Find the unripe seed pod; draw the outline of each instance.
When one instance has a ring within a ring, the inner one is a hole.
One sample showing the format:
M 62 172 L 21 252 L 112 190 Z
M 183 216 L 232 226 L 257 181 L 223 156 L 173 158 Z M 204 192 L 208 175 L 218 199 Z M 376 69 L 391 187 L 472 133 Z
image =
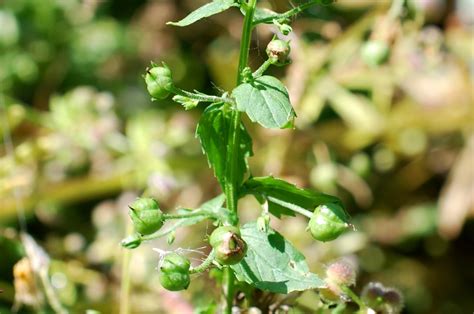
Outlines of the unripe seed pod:
M 170 291 L 178 291 L 187 289 L 190 283 L 190 278 L 189 273 L 174 272 L 166 273 L 161 272 L 159 275 L 160 284 L 166 289 Z
M 321 205 L 316 208 L 309 222 L 308 227 L 314 239 L 325 242 L 330 241 L 335 239 L 345 231 L 351 226 L 347 223 L 348 217 L 344 210 L 339 205 L 335 204 L 328 204 L 326 205 Z
M 272 64 L 279 66 L 285 65 L 289 63 L 288 57 L 290 53 L 291 49 L 289 43 L 279 39 L 274 39 L 267 45 L 266 52 L 268 57 Z
M 171 253 L 167 255 L 166 255 L 163 260 L 160 266 L 160 270 L 165 272 L 180 271 L 189 271 L 191 265 L 189 259 L 177 253 Z
M 371 67 L 375 67 L 380 65 L 384 63 L 388 59 L 390 52 L 390 48 L 387 42 L 380 40 L 370 40 L 364 44 L 361 51 L 361 55 L 364 62 Z
M 160 99 L 164 99 L 169 96 L 170 93 L 174 86 L 174 85 L 170 69 L 164 64 L 161 66 L 157 66 L 153 63 L 153 67 L 147 70 L 147 72 L 144 77 L 147 87 L 148 92 L 153 98 Z
M 190 282 L 190 277 L 189 273 L 190 265 L 190 261 L 185 257 L 176 253 L 173 253 L 166 255 L 161 264 L 160 269 L 159 279 L 162 286 L 166 289 L 172 291 L 177 291 L 185 289 L 189 286 Z
M 231 265 L 235 264 L 239 262 L 243 259 L 245 255 L 247 250 L 247 246 L 244 240 L 241 238 L 239 228 L 232 226 L 224 226 L 218 228 L 211 234 L 210 238 L 210 242 L 211 246 L 215 249 L 216 255 L 216 259 L 220 264 L 225 265 Z
M 142 239 L 141 241 L 140 235 L 135 233 L 135 234 L 130 235 L 126 238 L 122 240 L 121 245 L 126 248 L 129 249 L 133 249 L 138 247 L 139 246 L 140 246 Z
M 162 211 L 159 209 L 158 204 L 154 199 L 150 198 L 140 198 L 130 205 L 129 215 L 137 232 L 143 235 L 151 234 L 159 230 L 163 226 L 164 220 Z

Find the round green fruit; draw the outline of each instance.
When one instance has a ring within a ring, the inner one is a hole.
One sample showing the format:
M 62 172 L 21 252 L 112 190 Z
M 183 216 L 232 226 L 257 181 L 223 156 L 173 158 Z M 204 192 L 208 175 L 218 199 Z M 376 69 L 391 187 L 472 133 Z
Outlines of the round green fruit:
M 164 220 L 162 211 L 159 208 L 158 203 L 154 199 L 150 198 L 139 198 L 133 203 L 129 206 L 129 215 L 137 232 L 143 235 L 151 234 L 159 230 L 163 226 Z
M 178 291 L 182 290 L 187 289 L 190 283 L 190 277 L 189 273 L 190 267 L 190 261 L 185 257 L 176 253 L 172 253 L 167 255 L 166 255 L 164 259 L 161 264 L 160 269 L 159 279 L 162 286 L 166 289 L 172 291 Z
M 342 207 L 336 204 L 328 204 L 326 205 L 321 205 L 316 208 L 309 222 L 308 227 L 314 239 L 324 242 L 333 240 L 340 236 L 341 234 L 349 228 L 348 220 L 348 216 Z
M 148 69 L 144 77 L 147 87 L 148 92 L 153 98 L 158 99 L 164 99 L 168 97 L 174 85 L 170 69 L 163 64 L 163 66 L 154 66 L 150 69 Z

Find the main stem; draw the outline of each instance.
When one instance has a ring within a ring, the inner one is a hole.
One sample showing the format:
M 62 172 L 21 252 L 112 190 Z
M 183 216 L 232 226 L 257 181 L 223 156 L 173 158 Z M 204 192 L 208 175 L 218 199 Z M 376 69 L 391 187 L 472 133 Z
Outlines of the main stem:
M 239 111 L 233 109 L 232 114 L 232 120 L 229 132 L 229 144 L 230 148 L 226 157 L 227 165 L 225 192 L 227 205 L 230 211 L 237 217 L 237 205 L 238 201 L 237 188 L 240 183 L 237 179 L 237 158 L 240 151 L 239 142 L 241 117 Z M 247 67 L 253 26 L 253 19 L 256 6 L 257 0 L 249 0 L 247 4 L 246 9 L 242 33 L 237 78 L 237 85 L 241 84 L 243 79 L 242 74 L 243 70 Z M 234 295 L 234 275 L 232 270 L 228 266 L 225 271 L 226 272 L 225 281 L 225 303 L 224 314 L 231 314 L 232 310 Z M 235 219 L 236 225 L 239 219 Z

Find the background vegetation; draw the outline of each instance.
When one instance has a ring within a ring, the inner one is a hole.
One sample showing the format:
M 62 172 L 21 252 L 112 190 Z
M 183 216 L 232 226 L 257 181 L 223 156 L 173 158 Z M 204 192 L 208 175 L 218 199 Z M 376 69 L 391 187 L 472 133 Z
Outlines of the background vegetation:
M 220 192 L 194 135 L 195 113 L 184 112 L 171 100 L 150 102 L 141 76 L 150 60 L 164 60 L 171 67 L 178 86 L 205 91 L 233 88 L 237 64 L 241 17 L 236 9 L 183 29 L 166 26 L 167 21 L 179 19 L 206 1 L 2 0 L 0 8 L 0 313 L 9 313 L 13 305 L 24 313 L 38 312 L 44 302 L 19 261 L 25 254 L 19 231 L 27 232 L 43 247 L 50 259 L 50 288 L 57 292 L 60 303 L 78 313 L 92 308 L 108 314 L 119 311 L 122 251 L 119 244 L 127 231 L 127 205 L 146 189 L 160 202 L 162 208 L 195 207 Z M 315 6 L 295 21 L 291 37 L 292 63 L 285 72 L 271 69 L 286 82 L 298 116 L 295 131 L 265 130 L 246 123 L 254 138 L 255 157 L 250 160 L 256 175 L 271 173 L 292 182 L 342 197 L 358 229 L 329 244 L 316 243 L 302 231 L 307 223 L 297 218 L 273 219 L 272 223 L 305 253 L 314 272 L 321 273 L 326 262 L 341 256 L 350 256 L 359 264 L 358 287 L 374 279 L 399 288 L 405 296 L 405 313 L 470 313 L 474 309 L 473 224 L 470 218 L 474 215 L 473 52 L 474 3 L 469 0 L 409 0 L 409 11 L 383 30 L 391 1 L 340 0 L 333 6 Z M 133 250 L 131 263 L 132 307 L 135 313 L 191 313 L 193 304 L 206 304 L 218 294 L 212 274 L 200 276 L 183 295 L 167 292 L 158 285 L 156 266 L 158 260 L 150 248 L 167 246 L 165 238 Z M 381 67 L 371 67 L 362 61 L 361 48 L 368 39 L 383 31 L 390 34 L 390 59 Z M 265 59 L 264 47 L 278 29 L 270 25 L 260 29 L 254 39 L 250 62 L 256 69 Z M 199 248 L 205 244 L 194 232 L 205 232 L 213 226 L 203 224 L 178 232 L 172 247 Z M 308 291 L 298 300 L 300 308 L 309 313 L 318 303 L 317 293 Z M 243 220 L 259 216 L 252 199 L 241 201 Z M 287 0 L 259 1 L 277 12 L 291 7 Z M 33 249 L 39 261 L 48 261 L 39 249 Z

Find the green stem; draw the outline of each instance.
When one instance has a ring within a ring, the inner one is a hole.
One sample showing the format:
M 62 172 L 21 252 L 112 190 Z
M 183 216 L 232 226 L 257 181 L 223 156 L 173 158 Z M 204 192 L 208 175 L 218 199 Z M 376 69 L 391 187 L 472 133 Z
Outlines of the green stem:
M 286 12 L 259 19 L 253 21 L 253 26 L 255 26 L 259 24 L 266 23 L 266 24 L 273 23 L 273 20 L 282 20 L 287 19 L 293 16 L 298 14 L 312 6 L 319 4 L 325 4 L 323 0 L 313 0 L 296 7 L 295 7 L 290 10 L 286 11 Z
M 211 251 L 205 260 L 199 265 L 190 269 L 190 274 L 200 273 L 203 272 L 208 269 L 211 265 L 215 258 L 215 252 L 216 251 L 212 250 Z
M 225 292 L 226 306 L 224 312 L 226 314 L 231 314 L 232 312 L 233 303 L 234 297 L 234 274 L 232 269 L 228 266 L 224 269 L 225 275 L 226 285 Z
M 164 214 L 163 216 L 164 220 L 180 219 L 184 219 L 196 217 L 201 216 L 207 216 L 210 214 L 203 212 L 190 212 L 192 213 L 178 214 Z
M 276 198 L 270 197 L 268 197 L 268 200 L 279 205 L 280 205 L 293 211 L 309 218 L 312 218 L 313 213 L 312 212 L 307 210 L 304 208 L 291 203 L 286 202 Z
M 244 22 L 241 42 L 239 59 L 238 72 L 237 85 L 241 83 L 243 78 L 242 73 L 247 66 L 249 54 L 253 24 L 253 19 L 256 7 L 256 0 L 249 0 L 247 4 Z
M 241 116 L 239 111 L 235 110 L 232 113 L 232 120 L 228 135 L 228 144 L 230 148 L 226 157 L 226 164 L 227 164 L 225 185 L 224 187 L 227 207 L 235 216 L 234 223 L 238 224 L 237 206 L 238 202 L 237 188 L 240 183 L 237 179 L 238 162 L 237 158 L 240 150 L 239 143 Z M 241 84 L 243 80 L 243 70 L 247 67 L 253 26 L 252 23 L 256 7 L 257 0 L 248 0 L 247 4 L 244 6 L 245 12 L 239 58 L 237 78 L 237 85 Z M 231 267 L 226 267 L 225 272 L 225 297 L 224 314 L 231 314 L 232 310 L 234 295 L 234 275 Z
M 264 73 L 273 63 L 270 59 L 267 59 L 253 74 L 253 78 L 255 79 L 261 77 Z
M 222 102 L 233 104 L 234 100 L 230 98 L 203 94 L 204 93 L 194 93 L 186 91 L 176 87 L 172 87 L 170 91 L 175 94 L 178 95 L 200 101 L 201 102 L 209 102 L 213 103 Z

